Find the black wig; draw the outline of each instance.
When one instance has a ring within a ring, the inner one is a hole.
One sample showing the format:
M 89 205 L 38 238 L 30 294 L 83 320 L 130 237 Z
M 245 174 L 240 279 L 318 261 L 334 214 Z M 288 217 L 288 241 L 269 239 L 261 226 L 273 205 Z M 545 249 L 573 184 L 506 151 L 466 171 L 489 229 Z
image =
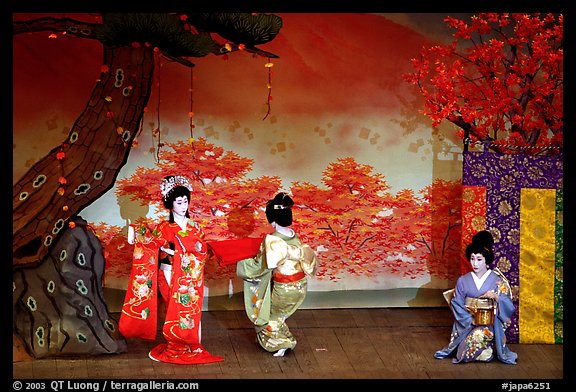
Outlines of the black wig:
M 294 201 L 285 193 L 282 192 L 277 194 L 274 198 L 268 201 L 266 205 L 266 216 L 269 223 L 275 222 L 279 225 L 285 227 L 289 227 L 292 223 L 292 211 L 291 207 L 294 205 Z

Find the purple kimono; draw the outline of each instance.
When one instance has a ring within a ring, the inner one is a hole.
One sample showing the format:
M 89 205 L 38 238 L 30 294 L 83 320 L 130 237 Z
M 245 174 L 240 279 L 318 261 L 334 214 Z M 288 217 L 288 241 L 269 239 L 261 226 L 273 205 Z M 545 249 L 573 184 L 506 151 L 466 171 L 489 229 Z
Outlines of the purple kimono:
M 471 272 L 459 277 L 450 304 L 455 320 L 453 325 L 449 344 L 434 354 L 434 358 L 441 359 L 449 357 L 456 351 L 452 363 L 479 361 L 487 362 L 496 357 L 502 362 L 508 364 L 516 364 L 517 354 L 508 348 L 505 341 L 505 330 L 509 326 L 511 317 L 515 309 L 512 299 L 510 287 L 506 279 L 497 268 L 487 272 L 489 275 L 478 290 Z M 490 290 L 498 294 L 499 299 L 496 306 L 496 312 L 493 325 L 473 325 L 474 316 L 466 309 L 466 297 L 475 298 Z

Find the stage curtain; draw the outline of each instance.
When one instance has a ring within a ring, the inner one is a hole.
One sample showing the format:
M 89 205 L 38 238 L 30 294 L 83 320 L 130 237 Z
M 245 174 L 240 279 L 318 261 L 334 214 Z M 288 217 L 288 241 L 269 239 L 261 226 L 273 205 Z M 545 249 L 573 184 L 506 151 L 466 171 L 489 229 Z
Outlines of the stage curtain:
M 505 274 L 511 284 L 517 310 L 513 316 L 507 332 L 508 343 L 528 342 L 533 343 L 563 343 L 563 261 L 562 257 L 563 245 L 563 154 L 540 155 L 514 154 L 499 154 L 486 151 L 466 151 L 463 155 L 463 195 L 462 218 L 463 222 L 462 247 L 466 245 L 474 233 L 483 229 L 489 230 L 494 236 L 495 265 Z M 485 209 L 479 206 L 484 198 Z M 480 223 L 485 221 L 485 228 Z

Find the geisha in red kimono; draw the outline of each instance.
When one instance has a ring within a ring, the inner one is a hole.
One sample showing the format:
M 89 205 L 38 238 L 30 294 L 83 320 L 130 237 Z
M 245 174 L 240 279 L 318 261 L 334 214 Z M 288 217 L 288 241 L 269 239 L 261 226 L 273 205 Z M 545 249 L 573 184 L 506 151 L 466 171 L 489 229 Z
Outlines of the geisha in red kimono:
M 166 302 L 166 314 L 162 331 L 166 342 L 156 346 L 148 353 L 151 360 L 180 364 L 200 364 L 223 361 L 222 357 L 212 355 L 201 346 L 201 320 L 204 289 L 204 266 L 207 255 L 207 247 L 202 229 L 190 219 L 188 208 L 191 186 L 185 176 L 169 176 L 164 179 L 161 186 L 164 205 L 170 212 L 170 219 L 161 223 L 154 229 L 143 226 L 136 230 L 130 225 L 128 240 L 134 243 L 133 263 L 128 287 L 119 322 L 120 332 L 126 337 L 154 340 L 156 336 L 158 311 L 157 301 L 158 290 Z M 159 260 L 159 255 L 166 253 L 172 256 Z

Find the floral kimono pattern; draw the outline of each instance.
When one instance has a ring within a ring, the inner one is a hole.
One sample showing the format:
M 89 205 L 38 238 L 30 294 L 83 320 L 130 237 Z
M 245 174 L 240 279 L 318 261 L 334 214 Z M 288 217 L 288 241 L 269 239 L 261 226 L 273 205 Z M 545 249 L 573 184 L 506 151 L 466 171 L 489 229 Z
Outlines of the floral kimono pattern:
M 449 344 L 434 354 L 436 359 L 443 359 L 453 355 L 452 363 L 480 361 L 485 362 L 490 361 L 496 357 L 502 362 L 508 364 L 516 364 L 517 354 L 511 351 L 505 343 L 505 330 L 509 326 L 511 317 L 515 309 L 512 300 L 511 290 L 506 279 L 498 269 L 488 271 L 489 275 L 480 288 L 477 288 L 471 272 L 460 277 L 457 282 L 453 297 L 449 303 L 455 319 L 452 329 Z M 473 325 L 474 317 L 466 307 L 466 298 L 477 298 L 485 292 L 491 290 L 498 294 L 498 300 L 495 311 L 494 323 L 489 325 Z
M 136 233 L 131 272 L 128 286 L 119 321 L 119 330 L 127 338 L 140 338 L 150 340 L 154 340 L 156 336 L 157 314 L 157 290 L 158 250 L 166 242 L 159 231 L 146 228 L 142 226 Z
M 166 315 L 162 330 L 166 343 L 161 343 L 152 349 L 149 356 L 158 361 L 183 364 L 205 363 L 222 361 L 223 358 L 212 355 L 205 350 L 200 343 L 201 320 L 204 291 L 204 266 L 207 254 L 207 248 L 203 232 L 197 224 L 189 220 L 184 231 L 177 223 L 161 222 L 154 231 L 143 230 L 137 233 L 135 242 L 134 257 L 129 286 L 123 306 L 119 324 L 120 331 L 127 337 L 137 337 L 155 340 L 157 317 L 157 292 L 161 291 L 166 302 Z M 172 261 L 170 283 L 164 273 L 158 273 L 158 255 L 161 246 L 167 247 L 168 243 L 174 244 L 174 254 Z

